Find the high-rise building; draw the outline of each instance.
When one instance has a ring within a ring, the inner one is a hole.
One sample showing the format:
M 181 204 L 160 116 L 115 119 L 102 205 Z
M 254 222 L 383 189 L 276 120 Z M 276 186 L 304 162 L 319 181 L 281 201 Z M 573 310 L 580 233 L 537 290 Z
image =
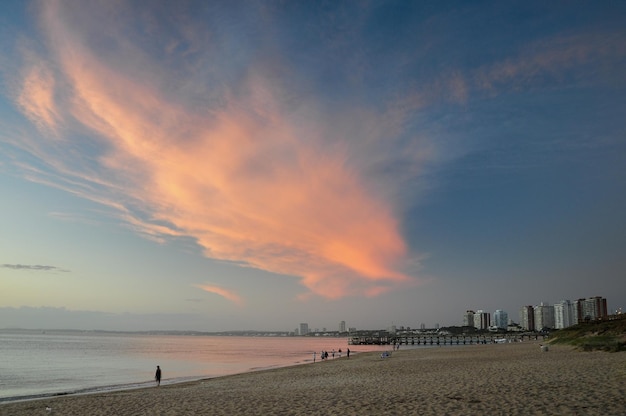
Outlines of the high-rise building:
M 463 326 L 469 326 L 473 327 L 474 325 L 474 316 L 475 312 L 472 310 L 467 310 L 463 316 Z
M 576 303 L 573 303 L 568 300 L 561 300 L 563 301 L 554 304 L 554 327 L 557 329 L 561 329 L 566 328 L 573 325 L 577 323 L 577 312 Z
M 300 335 L 306 335 L 310 332 L 309 331 L 308 323 L 300 323 Z
M 494 324 L 497 328 L 506 330 L 508 325 L 508 313 L 502 310 L 496 310 L 494 313 Z
M 545 328 L 553 329 L 555 327 L 554 310 L 554 305 L 546 305 L 542 302 L 541 304 L 534 307 L 534 318 L 535 326 L 536 330 L 541 330 Z
M 578 323 L 582 322 L 604 318 L 608 315 L 608 310 L 607 306 L 606 299 L 599 296 L 583 299 L 579 299 L 577 302 L 577 313 Z
M 489 312 L 485 312 L 482 310 L 477 310 L 474 314 L 474 327 L 481 330 L 485 330 L 488 329 L 491 324 L 491 315 Z
M 339 332 L 342 333 L 346 332 L 346 323 L 345 321 L 341 321 L 339 325 Z
M 524 329 L 530 331 L 534 331 L 535 329 L 534 310 L 533 306 L 528 305 L 522 307 L 519 312 L 519 316 L 520 326 Z

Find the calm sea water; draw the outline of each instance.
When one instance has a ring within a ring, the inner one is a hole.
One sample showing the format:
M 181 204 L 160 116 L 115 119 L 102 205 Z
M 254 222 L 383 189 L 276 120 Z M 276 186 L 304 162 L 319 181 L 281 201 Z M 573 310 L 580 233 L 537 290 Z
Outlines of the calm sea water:
M 344 350 L 348 347 L 346 338 L 320 337 L 241 337 L 185 336 L 180 335 L 166 336 L 100 333 L 60 332 L 39 333 L 19 331 L 0 331 L 0 402 L 35 398 L 53 395 L 81 393 L 152 386 L 156 365 L 160 365 L 163 372 L 162 385 L 190 380 L 213 377 L 312 362 L 314 350 L 318 359 L 322 350 Z M 350 346 L 351 352 L 356 353 L 390 348 L 381 346 Z

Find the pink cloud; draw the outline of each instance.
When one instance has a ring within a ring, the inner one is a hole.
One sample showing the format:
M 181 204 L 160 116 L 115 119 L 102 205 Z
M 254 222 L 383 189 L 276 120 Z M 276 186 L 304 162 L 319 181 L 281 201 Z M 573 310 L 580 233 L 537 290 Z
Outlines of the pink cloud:
M 56 110 L 56 105 L 54 101 L 55 80 L 52 73 L 46 66 L 45 62 L 33 62 L 32 59 L 30 64 L 23 75 L 23 81 L 21 90 L 16 100 L 23 113 L 41 130 L 45 132 L 56 131 L 59 117 Z
M 219 286 L 213 285 L 203 284 L 205 285 L 197 285 L 195 286 L 207 292 L 219 295 L 232 302 L 238 305 L 238 306 L 242 306 L 244 302 L 242 298 L 236 293 L 232 291 Z
M 192 80 L 201 79 L 207 65 L 177 65 L 171 72 L 163 62 L 180 46 L 176 40 L 168 39 L 158 60 L 145 54 L 121 28 L 117 20 L 103 17 L 132 15 L 107 2 L 89 5 L 89 14 L 78 6 L 52 0 L 42 3 L 41 19 L 50 57 L 26 59 L 16 104 L 40 130 L 52 131 L 64 140 L 39 141 L 30 138 L 18 144 L 47 163 L 48 171 L 30 171 L 34 180 L 59 187 L 108 207 L 128 228 L 161 242 L 172 236 L 190 236 L 202 246 L 207 257 L 239 262 L 246 265 L 299 278 L 310 293 L 333 299 L 349 296 L 373 296 L 418 282 L 405 273 L 408 249 L 400 233 L 393 193 L 398 177 L 392 175 L 374 182 L 366 169 L 388 162 L 389 138 L 402 135 L 408 118 L 437 99 L 463 104 L 474 89 L 496 91 L 527 86 L 544 76 L 556 74 L 572 66 L 594 62 L 612 54 L 625 55 L 621 36 L 603 46 L 593 37 L 560 38 L 533 45 L 512 58 L 481 69 L 469 75 L 454 71 L 441 75 L 430 86 L 410 86 L 404 94 L 380 105 L 382 112 L 359 108 L 342 109 L 336 114 L 325 114 L 313 99 L 292 107 L 285 91 L 263 75 L 263 65 L 250 64 L 244 77 L 231 84 L 203 84 L 204 95 L 171 94 L 181 84 L 186 94 L 193 90 Z M 429 160 L 446 158 L 432 140 L 412 140 L 402 151 L 414 179 Z M 209 35 L 197 33 L 197 28 L 186 24 L 182 43 L 189 45 L 188 54 L 204 56 L 196 62 L 215 62 L 221 59 Z M 286 72 L 278 58 L 271 63 L 274 73 Z M 80 150 L 87 144 L 90 148 L 89 156 Z M 108 47 L 98 49 L 105 38 Z
M 121 60 L 104 59 L 85 43 L 92 31 L 105 30 L 99 26 L 78 28 L 62 9 L 62 3 L 45 2 L 43 17 L 52 54 L 69 92 L 64 103 L 56 103 L 47 95 L 32 94 L 22 107 L 52 126 L 58 117 L 73 122 L 73 129 L 86 130 L 101 151 L 96 158 L 99 167 L 81 177 L 81 171 L 61 159 L 49 162 L 61 171 L 100 186 L 80 188 L 81 195 L 117 209 L 119 218 L 138 231 L 159 239 L 179 235 L 190 235 L 203 247 L 208 257 L 240 262 L 256 268 L 298 277 L 312 293 L 334 299 L 352 295 L 372 296 L 413 281 L 400 270 L 407 252 L 391 204 L 371 189 L 355 165 L 347 164 L 347 153 L 326 145 L 330 141 L 342 142 L 342 137 L 328 137 L 329 129 L 304 130 L 292 116 L 294 111 L 280 102 L 281 92 L 261 76 L 250 75 L 235 92 L 226 88 L 219 105 L 208 109 L 173 101 L 160 91 L 168 76 L 155 62 L 146 65 L 144 56 L 135 59 L 132 53 L 125 54 Z M 33 91 L 51 91 L 55 80 L 48 75 L 30 77 L 25 83 Z M 106 34 L 132 52 L 133 48 L 114 27 Z M 201 288 L 235 301 L 233 293 L 211 286 Z M 106 181 L 98 178 L 97 170 L 107 177 Z

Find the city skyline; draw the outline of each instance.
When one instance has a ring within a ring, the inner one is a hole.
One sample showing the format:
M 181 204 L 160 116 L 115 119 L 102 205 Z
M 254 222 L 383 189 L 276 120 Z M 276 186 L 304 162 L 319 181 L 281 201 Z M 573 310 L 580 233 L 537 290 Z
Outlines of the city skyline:
M 385 328 L 395 321 L 446 325 L 457 322 L 465 305 L 478 305 L 485 310 L 517 311 L 521 305 L 604 294 L 611 308 L 623 307 L 626 299 L 626 215 L 626 3 L 464 2 L 429 3 L 396 1 L 321 3 L 313 2 L 152 2 L 150 8 L 133 1 L 5 1 L 0 4 L 0 193 L 0 327 L 120 330 L 291 330 L 301 321 L 331 328 L 344 319 L 349 327 Z
M 532 311 L 533 318 L 541 308 L 552 308 L 553 320 L 548 328 L 553 329 L 562 329 L 576 324 L 587 319 L 593 320 L 605 318 L 610 315 L 618 315 L 622 313 L 621 307 L 613 311 L 606 305 L 606 298 L 598 296 L 579 298 L 573 301 L 566 299 L 550 304 L 542 302 L 537 305 L 525 305 L 518 309 L 517 322 L 507 311 L 499 309 L 492 312 L 479 309 L 467 309 L 460 319 L 460 325 L 456 323 L 442 325 L 438 323 L 428 326 L 422 322 L 419 325 L 420 330 L 428 330 L 458 326 L 469 326 L 484 330 L 496 328 L 500 330 L 507 330 L 510 325 L 515 325 L 528 330 L 536 330 L 534 322 L 530 326 L 528 321 L 524 321 L 522 310 L 527 308 Z M 339 321 L 339 331 L 322 327 L 314 326 L 310 327 L 308 322 L 302 323 L 294 332 L 300 335 L 305 335 L 309 333 L 317 333 L 352 332 L 356 330 L 388 330 L 393 327 L 402 330 L 417 330 L 418 326 L 408 323 L 402 323 L 392 324 L 385 328 L 359 328 L 351 327 L 349 331 L 345 330 L 348 326 L 345 321 Z M 575 316 L 580 302 L 581 311 L 581 316 Z M 592 304 L 591 310 L 586 309 Z

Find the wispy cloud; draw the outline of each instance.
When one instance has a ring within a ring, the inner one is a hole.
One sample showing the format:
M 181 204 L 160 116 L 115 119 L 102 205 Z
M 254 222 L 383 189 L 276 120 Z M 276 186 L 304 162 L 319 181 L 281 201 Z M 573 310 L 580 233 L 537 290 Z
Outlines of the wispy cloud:
M 613 73 L 613 63 L 615 59 L 623 59 L 626 55 L 626 35 L 622 32 L 607 33 L 586 33 L 575 35 L 559 35 L 537 41 L 525 47 L 517 53 L 502 61 L 479 68 L 471 77 L 472 85 L 478 90 L 487 90 L 494 93 L 513 90 L 518 90 L 540 86 L 568 83 L 575 81 L 581 83 L 596 82 L 599 78 L 609 82 L 618 78 L 623 79 L 620 74 Z
M 244 302 L 242 298 L 238 294 L 233 291 L 220 286 L 207 284 L 201 285 L 196 285 L 196 287 L 210 293 L 216 294 L 240 306 L 242 306 Z
M 143 9 L 133 25 L 123 26 L 124 19 L 135 12 L 103 2 L 84 7 L 53 1 L 41 3 L 41 24 L 49 55 L 25 61 L 16 104 L 41 131 L 55 131 L 62 140 L 28 136 L 13 143 L 36 157 L 45 168 L 31 167 L 32 179 L 64 189 L 108 207 L 127 227 L 162 242 L 170 237 L 191 236 L 210 257 L 297 277 L 311 293 L 333 299 L 354 295 L 371 296 L 421 281 L 413 275 L 412 256 L 399 230 L 402 222 L 394 195 L 408 179 L 418 178 L 429 163 L 446 158 L 445 149 L 432 138 L 407 133 L 407 125 L 414 114 L 437 100 L 463 105 L 475 92 L 496 91 L 528 85 L 541 76 L 582 61 L 589 62 L 610 52 L 576 52 L 577 39 L 564 40 L 567 47 L 558 54 L 559 41 L 521 53 L 519 57 L 465 73 L 455 69 L 428 83 L 389 93 L 382 102 L 370 103 L 357 99 L 327 108 L 332 101 L 313 94 L 295 94 L 308 88 L 268 41 L 257 46 L 268 50 L 250 52 L 237 29 L 216 33 L 187 21 L 181 33 L 157 34 L 157 18 Z M 226 299 L 233 294 L 207 286 Z M 355 73 L 360 68 L 341 68 L 344 73 Z M 64 95 L 57 95 L 58 85 L 64 85 Z M 361 75 L 350 82 L 361 82 Z
M 23 76 L 23 87 L 17 99 L 17 103 L 21 108 L 24 114 L 39 128 L 45 132 L 55 131 L 58 118 L 54 97 L 55 79 L 52 73 L 43 62 L 35 62 L 27 67 L 26 72 Z
M 25 71 L 24 85 L 20 106 L 33 121 L 55 130 L 60 118 L 77 129 L 90 129 L 94 142 L 93 165 L 84 168 L 56 153 L 52 161 L 42 151 L 38 154 L 56 174 L 67 177 L 57 185 L 117 210 L 119 218 L 140 232 L 159 238 L 183 235 L 193 236 L 209 257 L 238 262 L 270 271 L 300 277 L 304 285 L 316 294 L 332 298 L 350 295 L 374 295 L 410 279 L 401 269 L 406 250 L 390 205 L 368 187 L 356 168 L 348 163 L 349 151 L 339 138 L 326 137 L 332 130 L 318 128 L 303 130 L 297 123 L 303 116 L 283 102 L 281 88 L 253 71 L 235 88 L 231 85 L 220 85 L 218 90 L 224 91 L 218 99 L 207 103 L 208 107 L 198 109 L 184 101 L 174 102 L 159 91 L 169 74 L 161 68 L 146 77 L 145 70 L 159 65 L 144 65 L 129 54 L 125 62 L 106 59 L 86 44 L 90 31 L 106 28 L 73 26 L 59 2 L 45 4 L 42 16 L 51 47 L 50 56 L 73 93 L 59 104 L 52 99 L 54 82 L 49 73 L 36 68 Z M 122 48 L 133 49 L 124 35 L 109 31 L 107 37 Z M 76 148 L 85 142 L 71 142 L 63 145 Z M 100 180 L 97 171 L 107 175 L 107 181 Z M 40 181 L 47 180 L 40 170 Z M 329 140 L 338 144 L 328 148 Z M 51 141 L 44 146 L 58 146 Z
M 12 264 L 0 264 L 0 268 L 4 268 L 16 270 L 44 271 L 61 272 L 66 273 L 71 271 L 69 270 L 61 268 L 56 266 L 44 265 L 34 265 Z

